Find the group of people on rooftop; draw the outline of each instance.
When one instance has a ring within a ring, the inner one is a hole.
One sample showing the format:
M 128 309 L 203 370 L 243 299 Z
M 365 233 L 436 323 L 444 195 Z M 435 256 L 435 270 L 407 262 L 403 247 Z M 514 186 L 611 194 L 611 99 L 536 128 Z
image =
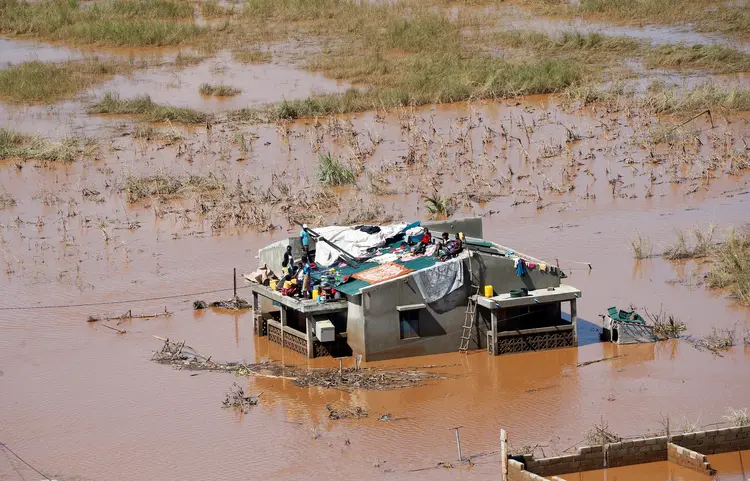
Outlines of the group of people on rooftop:
M 457 256 L 463 250 L 465 238 L 463 233 L 456 233 L 454 239 L 450 241 L 448 232 L 443 232 L 440 238 L 434 241 L 431 233 L 426 227 L 422 238 L 417 244 L 414 250 L 414 254 L 424 254 L 429 246 L 434 244 L 436 247 L 433 254 L 441 260 L 446 260 Z
M 309 298 L 311 291 L 311 275 L 313 267 L 309 257 L 309 249 L 304 249 L 304 243 L 302 250 L 308 253 L 295 263 L 292 252 L 292 245 L 287 246 L 282 263 L 282 276 L 278 281 L 276 289 L 280 291 L 284 295 L 294 296 L 298 294 L 305 298 Z M 307 245 L 309 246 L 309 240 Z

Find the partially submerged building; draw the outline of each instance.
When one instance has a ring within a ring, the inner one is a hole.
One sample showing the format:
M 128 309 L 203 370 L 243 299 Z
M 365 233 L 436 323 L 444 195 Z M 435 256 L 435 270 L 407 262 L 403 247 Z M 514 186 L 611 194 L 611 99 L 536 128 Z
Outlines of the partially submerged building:
M 354 266 L 341 261 L 326 244 L 312 242 L 310 249 L 316 253 L 316 262 L 323 259 L 331 265 L 313 274 L 313 280 L 333 269 L 338 279 L 348 279 L 336 287 L 342 298 L 323 303 L 286 296 L 266 285 L 248 282 L 252 291 L 256 334 L 310 357 L 329 355 L 360 355 L 367 361 L 450 352 L 471 349 L 486 349 L 491 355 L 576 346 L 576 303 L 582 292 L 560 281 L 566 276 L 558 267 L 483 238 L 481 217 L 451 221 L 423 223 L 437 239 L 441 233 L 465 233 L 465 250 L 457 257 L 443 262 L 434 256 L 399 255 L 403 234 L 384 239 L 379 249 L 369 249 L 368 256 L 355 255 L 361 260 Z M 259 250 L 260 265 L 266 265 L 275 273 L 280 273 L 284 251 L 291 244 L 295 258 L 301 257 L 302 247 L 298 236 L 279 241 Z M 316 229 L 316 232 L 341 232 L 342 227 L 337 230 Z M 567 304 L 568 318 L 563 315 L 563 304 Z M 393 232 L 394 226 L 387 226 L 383 231 Z

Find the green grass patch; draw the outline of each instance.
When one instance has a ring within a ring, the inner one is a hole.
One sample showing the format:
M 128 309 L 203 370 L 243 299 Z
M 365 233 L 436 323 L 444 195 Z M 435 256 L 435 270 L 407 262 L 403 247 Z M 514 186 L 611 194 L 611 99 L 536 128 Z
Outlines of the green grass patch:
M 122 99 L 116 94 L 109 92 L 103 96 L 101 100 L 88 109 L 88 114 L 101 114 L 134 115 L 151 122 L 176 122 L 188 124 L 197 124 L 206 122 L 209 118 L 207 114 L 193 109 L 187 108 L 164 106 L 153 102 L 148 95 L 139 96 L 127 99 Z
M 704 69 L 719 73 L 750 72 L 750 54 L 739 51 L 731 47 L 720 45 L 696 45 L 690 46 L 679 44 L 681 45 L 668 45 L 653 47 L 646 55 L 646 65 L 650 67 L 658 67 Z
M 90 140 L 71 137 L 67 138 L 60 142 L 50 141 L 37 136 L 21 134 L 4 128 L 0 128 L 0 159 L 44 160 L 49 161 L 72 162 L 82 157 L 90 155 L 96 150 L 96 144 Z
M 0 33 L 7 35 L 30 36 L 78 43 L 111 46 L 158 46 L 188 43 L 203 35 L 207 30 L 190 22 L 176 22 L 176 20 L 193 18 L 193 8 L 190 4 L 163 0 L 109 1 L 84 7 L 75 0 L 49 0 L 38 3 L 29 3 L 16 0 L 1 0 L 0 5 Z
M 203 83 L 199 88 L 199 92 L 201 95 L 226 97 L 227 96 L 234 96 L 240 94 L 242 90 L 231 86 L 220 84 L 213 84 Z
M 321 183 L 327 186 L 337 186 L 356 183 L 356 176 L 353 170 L 330 152 L 318 155 L 318 178 Z
M 609 36 L 598 33 L 584 33 L 576 31 L 565 31 L 559 37 L 551 36 L 543 32 L 530 30 L 506 30 L 497 32 L 493 36 L 501 45 L 516 48 L 530 48 L 538 52 L 558 52 L 583 51 L 590 52 L 594 51 L 611 52 L 632 52 L 638 49 L 642 43 L 637 40 L 626 36 Z
M 71 61 L 60 63 L 45 63 L 38 61 L 32 61 L 10 66 L 4 70 L 0 70 L 0 98 L 14 102 L 29 102 L 52 103 L 69 98 L 81 91 L 110 78 L 115 74 L 129 72 L 136 66 L 130 63 L 95 59 L 84 61 Z

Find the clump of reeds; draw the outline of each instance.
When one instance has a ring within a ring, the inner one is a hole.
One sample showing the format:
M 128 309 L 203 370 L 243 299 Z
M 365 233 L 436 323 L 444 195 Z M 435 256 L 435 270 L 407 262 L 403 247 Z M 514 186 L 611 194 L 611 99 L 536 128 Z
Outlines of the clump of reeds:
M 124 183 L 123 190 L 129 203 L 136 202 L 141 199 L 153 196 L 164 196 L 171 197 L 180 196 L 190 192 L 197 192 L 201 193 L 219 190 L 223 187 L 223 182 L 212 173 L 206 174 L 194 174 L 183 177 L 166 172 L 160 172 L 151 175 L 143 176 L 127 175 Z
M 637 233 L 636 237 L 630 240 L 632 250 L 636 259 L 645 259 L 651 257 L 653 249 L 651 244 L 648 238 L 643 236 L 639 233 Z
M 727 414 L 722 417 L 733 427 L 739 427 L 750 426 L 750 416 L 748 413 L 748 409 L 744 408 L 736 410 L 731 407 L 727 407 Z
M 387 211 L 383 203 L 372 200 L 367 203 L 361 200 L 348 210 L 346 216 L 343 221 L 344 225 L 379 224 L 385 224 L 394 220 L 395 216 Z
M 127 99 L 122 99 L 116 94 L 108 91 L 97 103 L 91 106 L 87 111 L 91 114 L 103 114 L 136 115 L 148 121 L 155 122 L 164 122 L 168 121 L 189 124 L 205 123 L 209 118 L 208 114 L 189 108 L 175 107 L 159 105 L 151 100 L 150 96 L 146 95 L 138 96 Z
M 646 309 L 644 307 L 644 311 L 653 328 L 653 332 L 655 336 L 662 340 L 675 338 L 679 338 L 681 334 L 687 330 L 686 324 L 678 318 L 671 314 L 660 309 L 659 313 L 651 313 Z
M 242 90 L 231 86 L 220 84 L 214 84 L 204 83 L 199 87 L 199 92 L 201 95 L 226 97 L 227 96 L 234 96 L 240 94 Z
M 750 305 L 750 227 L 747 226 L 739 230 L 731 229 L 725 241 L 715 248 L 712 253 L 709 271 L 707 277 L 707 283 L 710 288 L 728 289 L 743 305 Z
M 693 243 L 689 241 L 684 231 L 680 230 L 676 232 L 677 240 L 667 247 L 662 254 L 665 259 L 674 260 L 700 258 L 705 257 L 710 254 L 714 246 L 713 239 L 716 226 L 712 223 L 705 232 L 697 226 L 691 229 L 688 235 L 692 233 Z
M 244 49 L 237 49 L 232 51 L 232 58 L 236 61 L 247 64 L 268 63 L 272 58 L 272 54 L 268 51 L 261 50 L 260 48 L 246 48 Z
M 318 179 L 323 185 L 332 186 L 336 186 L 356 183 L 356 176 L 353 170 L 330 152 L 318 155 Z

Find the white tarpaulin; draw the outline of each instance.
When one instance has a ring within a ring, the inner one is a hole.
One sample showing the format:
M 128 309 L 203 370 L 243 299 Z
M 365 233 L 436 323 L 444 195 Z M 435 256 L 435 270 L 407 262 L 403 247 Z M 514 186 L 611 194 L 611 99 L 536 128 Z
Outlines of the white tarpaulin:
M 407 224 L 395 224 L 387 226 L 380 226 L 381 231 L 372 235 L 350 227 L 332 226 L 312 229 L 317 233 L 356 258 L 366 257 L 369 249 L 385 246 L 386 239 L 393 237 L 404 229 Z M 341 254 L 327 243 L 318 240 L 315 249 L 315 261 L 317 265 L 328 266 L 334 264 Z

